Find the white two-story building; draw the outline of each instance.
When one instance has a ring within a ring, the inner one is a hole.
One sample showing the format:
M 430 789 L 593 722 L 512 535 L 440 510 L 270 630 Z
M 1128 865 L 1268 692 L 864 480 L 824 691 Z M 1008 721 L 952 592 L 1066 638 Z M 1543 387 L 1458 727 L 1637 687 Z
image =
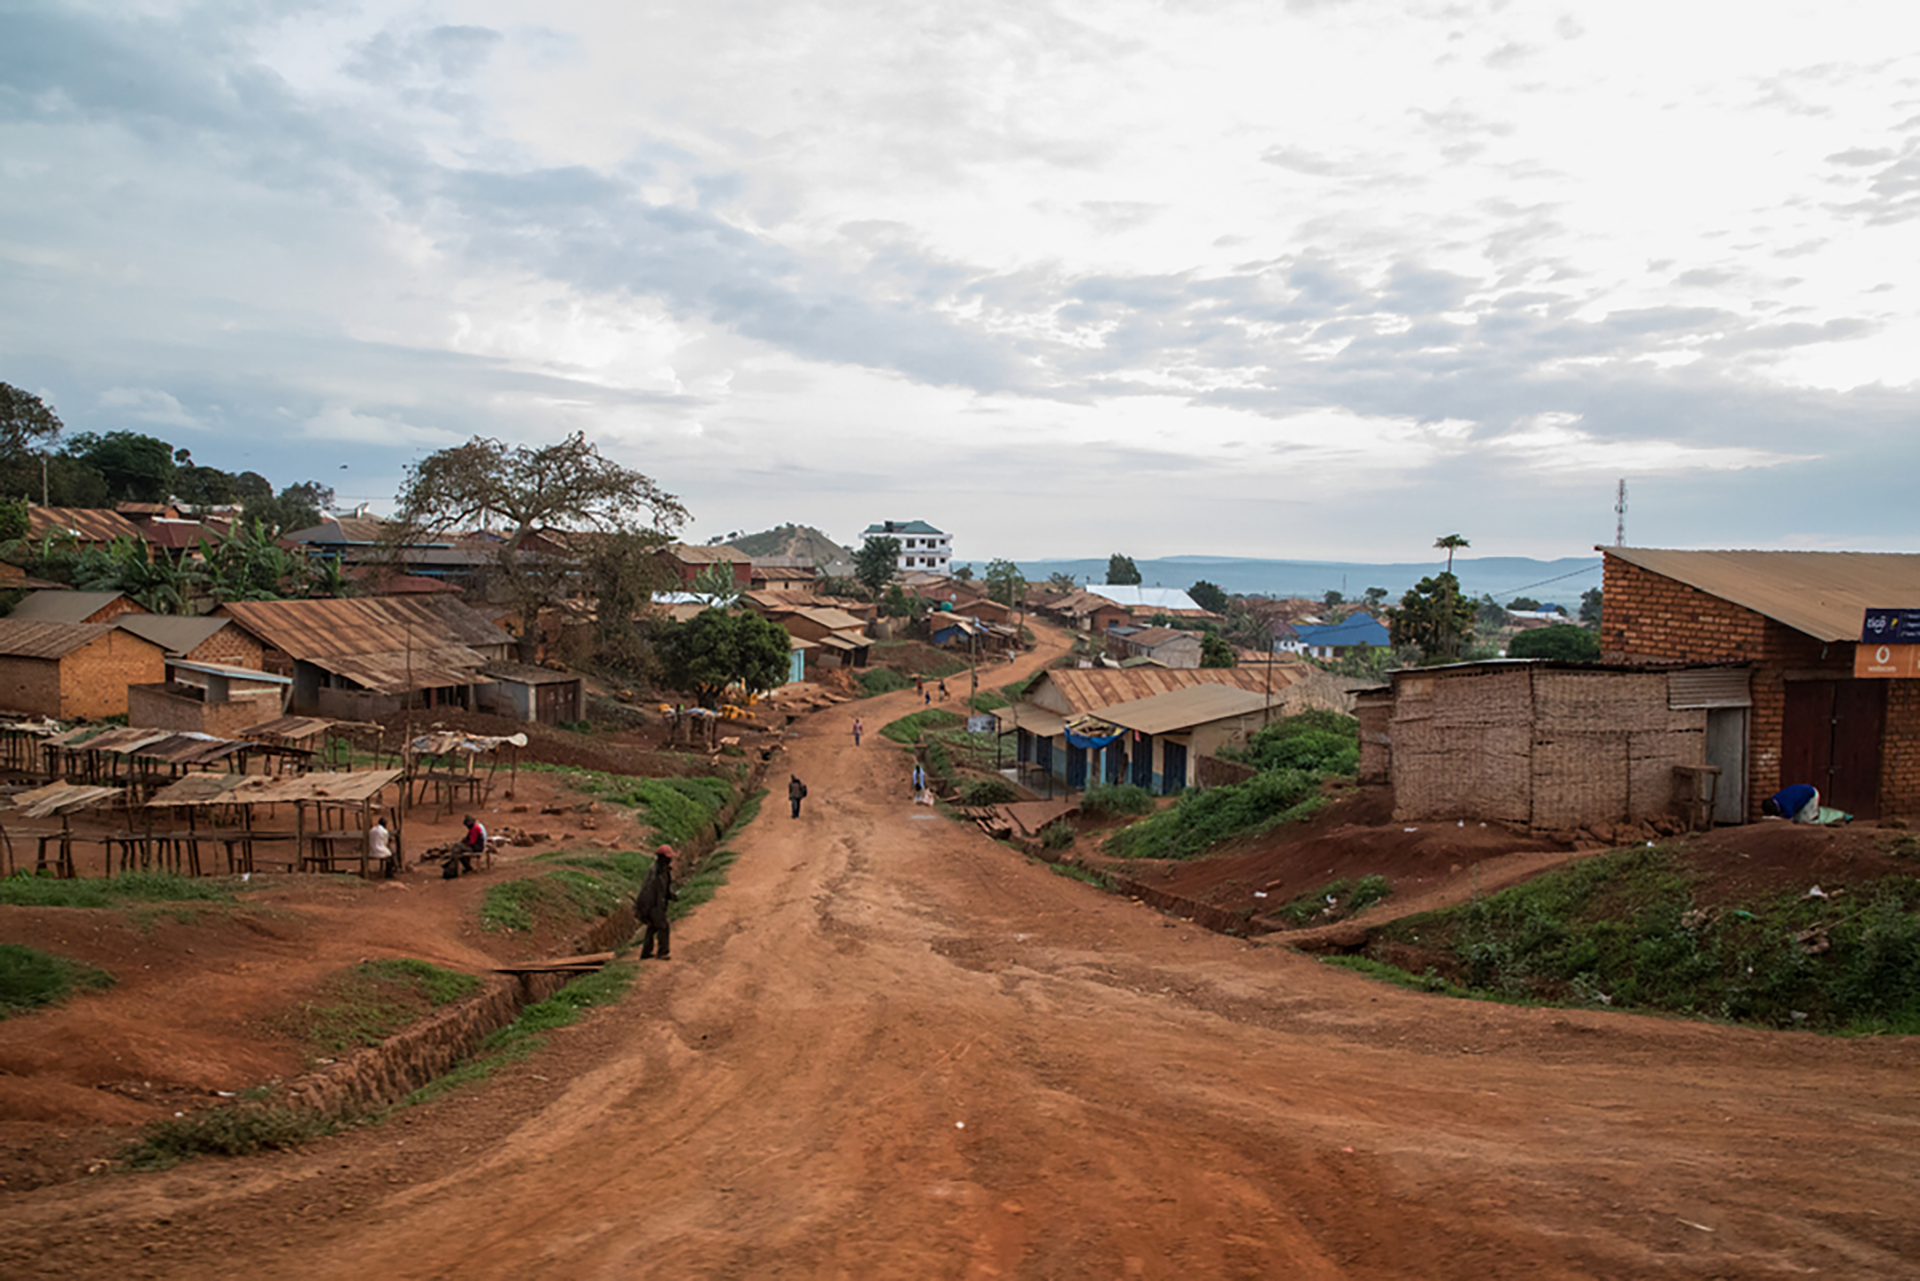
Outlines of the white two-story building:
M 863 538 L 893 537 L 901 544 L 897 567 L 902 571 L 923 571 L 945 574 L 950 572 L 951 552 L 951 537 L 925 522 L 916 520 L 905 522 L 887 521 L 871 525 L 864 531 Z

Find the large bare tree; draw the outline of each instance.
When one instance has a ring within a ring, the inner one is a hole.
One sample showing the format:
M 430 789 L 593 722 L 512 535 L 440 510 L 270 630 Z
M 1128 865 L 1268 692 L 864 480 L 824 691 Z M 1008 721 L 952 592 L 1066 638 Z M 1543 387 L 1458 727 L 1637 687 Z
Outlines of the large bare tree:
M 536 448 L 477 437 L 462 445 L 435 452 L 409 468 L 399 498 L 399 519 L 412 536 L 498 522 L 503 538 L 496 552 L 496 564 L 509 598 L 523 619 L 520 647 L 523 660 L 532 661 L 538 642 L 538 611 L 578 579 L 581 557 L 575 548 L 560 550 L 546 544 L 534 555 L 524 546 L 536 534 L 580 532 L 652 533 L 663 541 L 688 519 L 684 505 L 647 476 L 606 458 L 578 431 L 560 441 Z

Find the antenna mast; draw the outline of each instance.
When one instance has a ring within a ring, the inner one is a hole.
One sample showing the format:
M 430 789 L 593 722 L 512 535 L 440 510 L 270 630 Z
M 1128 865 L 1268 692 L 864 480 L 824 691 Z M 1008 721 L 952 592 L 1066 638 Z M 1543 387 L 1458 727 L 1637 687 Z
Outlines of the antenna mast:
M 1615 543 L 1616 547 L 1624 546 L 1624 518 L 1627 508 L 1627 481 L 1622 477 L 1618 482 L 1616 504 L 1616 532 Z

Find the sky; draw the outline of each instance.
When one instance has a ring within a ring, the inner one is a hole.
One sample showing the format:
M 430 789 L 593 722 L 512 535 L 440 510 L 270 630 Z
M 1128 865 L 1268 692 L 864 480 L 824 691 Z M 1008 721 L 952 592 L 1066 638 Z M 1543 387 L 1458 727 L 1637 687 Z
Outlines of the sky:
M 1626 542 L 1640 546 L 1920 550 L 1920 28 L 1904 0 L 1386 3 L 1382 0 L 834 2 L 160 0 L 0 4 L 0 380 L 42 395 L 74 431 L 139 430 L 190 450 L 196 463 L 334 485 L 342 501 L 388 511 L 409 462 L 477 435 L 536 445 L 576 430 L 684 500 L 692 542 L 796 520 L 848 543 L 878 520 L 925 520 L 952 534 L 956 559 L 1188 554 L 1404 562 L 1456 532 L 1480 555 L 1577 556 L 1614 539 L 1616 482 L 1627 481 Z

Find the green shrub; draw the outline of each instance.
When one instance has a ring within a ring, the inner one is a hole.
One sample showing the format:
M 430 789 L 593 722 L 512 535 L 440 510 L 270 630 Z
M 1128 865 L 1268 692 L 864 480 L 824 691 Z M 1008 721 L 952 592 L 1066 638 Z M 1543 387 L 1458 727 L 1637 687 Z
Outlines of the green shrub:
M 1009 706 L 1009 700 L 997 691 L 987 690 L 974 695 L 969 701 L 969 705 L 976 713 L 987 713 Z
M 1318 776 L 1300 771 L 1273 771 L 1256 775 L 1245 783 L 1183 793 L 1175 805 L 1113 834 L 1106 847 L 1120 857 L 1176 859 L 1192 858 L 1220 840 L 1261 830 L 1294 818 L 1303 817 L 1324 803 L 1318 792 Z
M 877 696 L 908 688 L 912 683 L 897 671 L 886 667 L 871 667 L 857 673 L 855 679 L 861 689 L 863 696 Z
M 954 780 L 954 767 L 951 752 L 947 744 L 939 739 L 932 739 L 927 744 L 925 750 L 925 760 L 927 772 L 931 780 L 947 787 L 952 787 Z
M 1056 874 L 1090 884 L 1102 889 L 1110 890 L 1114 888 L 1113 877 L 1103 872 L 1070 863 L 1051 863 L 1046 865 Z
M 1010 784 L 1001 778 L 970 781 L 961 788 L 960 795 L 962 803 L 969 806 L 985 806 L 1009 804 L 1018 800 L 1019 792 Z
M 1339 712 L 1313 710 L 1293 715 L 1253 734 L 1244 747 L 1222 749 L 1220 756 L 1263 770 L 1300 770 L 1330 774 L 1352 775 L 1357 773 L 1359 756 L 1358 720 Z
M 189 1157 L 204 1154 L 239 1156 L 266 1150 L 289 1149 L 337 1130 L 337 1124 L 321 1114 L 296 1110 L 234 1105 L 213 1108 L 189 1117 L 165 1119 L 148 1126 L 140 1140 L 122 1150 L 121 1156 L 132 1168 L 156 1170 L 170 1168 Z
M 1071 824 L 1062 819 L 1048 824 L 1039 833 L 1039 840 L 1044 848 L 1054 851 L 1065 849 L 1074 843 L 1076 834 Z
M 108 973 L 86 964 L 22 945 L 0 943 L 0 1018 L 58 1003 L 76 988 L 103 988 L 113 985 L 114 979 Z
M 1089 786 L 1082 795 L 1079 807 L 1087 813 L 1097 815 L 1142 815 L 1152 812 L 1155 798 L 1147 789 L 1128 783 L 1107 783 Z

